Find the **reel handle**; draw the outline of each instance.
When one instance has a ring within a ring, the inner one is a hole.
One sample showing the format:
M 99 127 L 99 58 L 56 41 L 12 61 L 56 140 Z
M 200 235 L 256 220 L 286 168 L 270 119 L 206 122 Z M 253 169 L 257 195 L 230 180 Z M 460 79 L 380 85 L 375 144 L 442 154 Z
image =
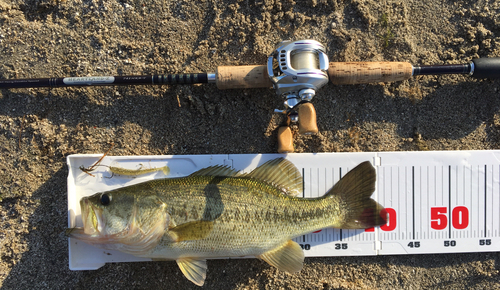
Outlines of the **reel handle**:
M 277 137 L 278 145 L 278 153 L 290 153 L 294 152 L 293 139 L 293 135 L 289 126 L 280 126 L 278 130 L 278 139 Z
M 413 67 L 410 63 L 404 62 L 330 62 L 328 72 L 329 78 L 332 83 L 337 85 L 350 84 L 361 84 L 383 82 L 390 82 L 406 80 L 411 78 Z
M 300 104 L 297 111 L 298 112 L 299 126 L 299 134 L 310 135 L 310 134 L 314 134 L 318 132 L 318 129 L 316 120 L 317 118 L 315 109 L 312 103 L 308 102 L 307 103 L 301 104 Z

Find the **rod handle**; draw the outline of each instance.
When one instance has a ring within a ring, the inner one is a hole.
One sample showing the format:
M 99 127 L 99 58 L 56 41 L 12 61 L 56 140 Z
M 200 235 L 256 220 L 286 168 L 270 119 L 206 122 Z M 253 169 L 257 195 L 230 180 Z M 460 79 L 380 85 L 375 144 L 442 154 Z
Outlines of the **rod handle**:
M 351 84 L 359 84 L 383 82 L 392 82 L 405 80 L 411 78 L 412 74 L 412 64 L 405 62 L 331 62 L 329 65 L 328 74 L 331 82 L 336 85 Z
M 253 65 L 248 65 L 246 66 L 219 66 L 216 71 L 216 84 L 219 89 L 233 89 L 256 88 L 267 88 L 272 87 L 272 84 L 267 73 L 267 67 L 264 65 L 259 66 Z
M 472 61 L 474 64 L 474 71 L 472 75 L 473 77 L 478 78 L 484 78 L 495 79 L 500 78 L 500 57 L 493 57 L 491 58 L 485 58 L 473 59 Z

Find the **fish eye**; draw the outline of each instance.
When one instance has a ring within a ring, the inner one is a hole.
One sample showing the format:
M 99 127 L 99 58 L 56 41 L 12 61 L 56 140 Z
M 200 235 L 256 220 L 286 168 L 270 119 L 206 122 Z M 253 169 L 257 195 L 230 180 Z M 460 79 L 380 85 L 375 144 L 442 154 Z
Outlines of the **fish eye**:
M 107 194 L 105 193 L 101 195 L 100 199 L 100 203 L 105 206 L 109 205 L 111 200 L 110 196 Z

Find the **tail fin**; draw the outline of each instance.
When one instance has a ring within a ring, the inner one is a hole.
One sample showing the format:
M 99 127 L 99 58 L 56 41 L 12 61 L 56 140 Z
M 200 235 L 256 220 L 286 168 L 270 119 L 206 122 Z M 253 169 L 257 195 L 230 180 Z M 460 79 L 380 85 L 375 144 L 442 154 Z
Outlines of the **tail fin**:
M 342 207 L 345 208 L 346 213 L 342 222 L 339 228 L 348 229 L 359 229 L 368 228 L 385 224 L 387 220 L 387 214 L 384 208 L 374 200 L 370 198 L 375 189 L 376 171 L 369 161 L 360 164 L 345 175 L 326 195 L 331 195 L 338 196 Z

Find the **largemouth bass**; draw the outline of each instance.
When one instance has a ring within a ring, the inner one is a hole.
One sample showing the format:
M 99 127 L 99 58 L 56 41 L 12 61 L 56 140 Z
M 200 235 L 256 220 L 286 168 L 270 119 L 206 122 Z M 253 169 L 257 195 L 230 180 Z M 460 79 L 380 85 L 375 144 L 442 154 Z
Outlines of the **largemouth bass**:
M 255 256 L 284 271 L 294 273 L 301 270 L 304 259 L 303 250 L 292 238 L 327 227 L 350 229 L 362 229 L 386 224 L 386 213 L 382 206 L 370 198 L 375 188 L 376 171 L 369 162 L 362 163 L 349 172 L 321 198 L 303 198 L 292 196 L 302 192 L 302 178 L 296 167 L 286 159 L 278 158 L 265 163 L 249 173 L 243 174 L 224 166 L 213 166 L 198 171 L 186 177 L 159 179 L 96 194 L 81 199 L 80 203 L 84 228 L 69 229 L 69 235 L 101 248 L 117 250 L 138 256 L 156 259 L 175 260 L 186 278 L 198 285 L 203 285 L 206 277 L 206 258 L 225 257 Z

